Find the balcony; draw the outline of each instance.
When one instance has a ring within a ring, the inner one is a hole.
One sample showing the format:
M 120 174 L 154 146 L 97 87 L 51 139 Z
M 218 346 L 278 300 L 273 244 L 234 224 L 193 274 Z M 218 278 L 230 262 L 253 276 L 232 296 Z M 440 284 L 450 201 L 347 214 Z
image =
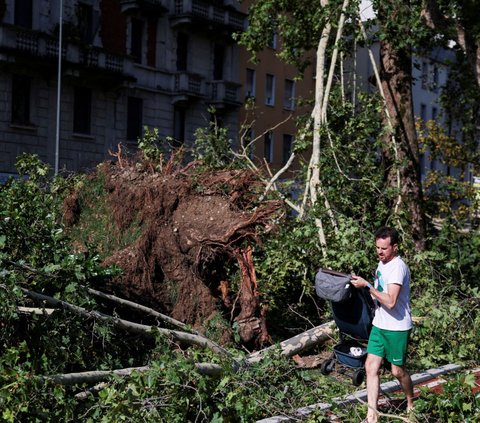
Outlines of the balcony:
M 181 72 L 173 75 L 173 85 L 172 89 L 173 99 L 172 103 L 176 104 L 180 102 L 185 102 L 191 99 L 205 97 L 205 81 L 203 77 L 199 75 L 186 72 Z
M 219 109 L 227 107 L 237 107 L 241 105 L 239 98 L 239 94 L 240 84 L 232 82 L 224 81 L 213 81 L 209 83 L 208 94 L 208 102 L 214 106 Z
M 135 14 L 139 12 L 148 15 L 160 15 L 165 13 L 168 11 L 168 7 L 167 0 L 120 0 L 121 12 L 127 14 Z
M 14 66 L 31 66 L 37 71 L 51 72 L 57 65 L 59 50 L 59 40 L 43 32 L 20 29 L 10 25 L 0 25 L 0 61 L 7 62 Z M 123 56 L 115 55 L 107 52 L 103 49 L 91 46 L 87 46 L 69 42 L 64 42 L 61 53 L 63 61 L 64 72 L 71 76 L 87 76 L 96 74 L 100 77 L 104 74 L 108 76 L 115 76 L 121 79 L 132 79 L 125 73 L 125 65 L 126 61 Z
M 174 0 L 174 9 L 170 19 L 172 28 L 184 24 L 197 24 L 202 25 L 209 24 L 209 29 L 220 28 L 232 32 L 237 32 L 245 30 L 246 20 L 246 15 L 229 7 L 220 7 L 201 0 Z

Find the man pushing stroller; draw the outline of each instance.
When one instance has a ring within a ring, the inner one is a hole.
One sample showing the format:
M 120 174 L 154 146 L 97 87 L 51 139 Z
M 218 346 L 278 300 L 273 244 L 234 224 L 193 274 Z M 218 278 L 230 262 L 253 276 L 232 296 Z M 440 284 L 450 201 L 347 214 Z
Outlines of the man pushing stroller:
M 398 254 L 399 235 L 395 229 L 388 227 L 382 227 L 376 231 L 375 236 L 376 251 L 379 261 L 375 274 L 374 286 L 360 276 L 352 275 L 351 284 L 357 288 L 368 288 L 375 304 L 375 313 L 369 338 L 365 365 L 368 401 L 368 410 L 366 422 L 375 423 L 379 420 L 377 408 L 380 383 L 379 371 L 384 359 L 391 363 L 392 374 L 397 378 L 406 397 L 407 403 L 407 411 L 413 409 L 413 384 L 410 376 L 405 369 L 405 364 L 408 341 L 412 326 L 410 303 L 410 272 L 408 267 Z

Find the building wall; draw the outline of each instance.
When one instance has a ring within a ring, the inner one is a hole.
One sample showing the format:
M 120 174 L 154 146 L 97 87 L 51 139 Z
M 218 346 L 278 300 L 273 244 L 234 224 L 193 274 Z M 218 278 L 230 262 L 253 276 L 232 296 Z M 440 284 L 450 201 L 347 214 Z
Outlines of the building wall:
M 241 97 L 245 102 L 250 98 L 254 105 L 254 110 L 248 111 L 242 108 L 239 114 L 239 140 L 250 127 L 254 141 L 250 154 L 260 166 L 265 159 L 273 170 L 277 170 L 285 164 L 283 141 L 284 135 L 291 135 L 294 140 L 298 132 L 295 123 L 295 117 L 305 114 L 309 115 L 312 110 L 311 106 L 298 106 L 298 99 L 314 99 L 315 82 L 312 65 L 307 69 L 302 79 L 294 82 L 294 91 L 296 99 L 293 110 L 284 107 L 285 79 L 293 81 L 300 74 L 294 66 L 285 64 L 276 57 L 277 50 L 280 46 L 281 41 L 280 37 L 276 37 L 275 48 L 269 47 L 258 54 L 259 64 L 252 64 L 251 55 L 242 47 L 240 53 L 240 79 L 242 86 Z M 275 102 L 270 105 L 266 104 L 266 74 L 275 76 Z M 255 92 L 248 96 L 246 79 L 247 69 L 255 70 Z M 273 148 L 271 157 L 265 157 L 265 134 L 270 130 L 273 136 Z M 247 14 L 249 2 L 242 2 L 242 10 Z
M 455 138 L 461 141 L 461 128 L 454 122 L 449 122 L 447 127 L 448 118 L 443 110 L 440 100 L 442 91 L 448 80 L 449 65 L 455 58 L 454 52 L 444 48 L 435 48 L 428 52 L 413 54 L 412 77 L 412 92 L 414 116 L 424 122 L 432 120 L 443 127 L 445 131 Z M 356 58 L 350 58 L 345 69 L 350 88 L 352 87 L 353 75 L 355 75 L 356 89 L 374 93 L 377 89 L 375 81 L 373 66 L 369 57 L 367 48 L 358 48 Z M 462 180 L 471 181 L 473 177 L 471 173 L 472 169 L 468 168 L 463 175 L 459 168 L 447 167 L 433 157 L 428 149 L 420 156 L 420 169 L 422 181 L 426 178 L 430 171 L 437 171 Z M 370 48 L 378 65 L 379 59 L 379 43 L 375 41 Z
M 63 0 L 63 37 L 64 49 L 62 65 L 59 142 L 59 169 L 74 171 L 92 167 L 109 156 L 109 150 L 116 150 L 119 142 L 134 150 L 136 146 L 136 139 L 127 139 L 128 106 L 129 96 L 142 100 L 141 127 L 158 128 L 161 138 L 174 136 L 174 109 L 181 106 L 185 111 L 185 136 L 179 143 L 192 144 L 194 131 L 200 126 L 208 126 L 208 107 L 214 104 L 222 121 L 230 130 L 232 140 L 236 137 L 239 107 L 241 103 L 239 93 L 238 50 L 230 36 L 232 32 L 242 28 L 245 16 L 235 9 L 223 7 L 216 2 L 203 2 L 199 0 L 165 0 L 153 2 L 135 1 L 122 3 L 117 0 Z M 13 174 L 15 158 L 22 152 L 38 154 L 42 160 L 53 166 L 55 162 L 57 102 L 59 0 L 32 0 L 32 25 L 30 29 L 15 24 L 15 0 L 6 0 L 6 12 L 0 19 L 0 174 Z M 29 121 L 13 122 L 12 108 L 16 100 L 12 99 L 13 80 L 17 74 L 31 79 Z M 91 91 L 89 132 L 84 133 L 74 132 L 75 88 L 79 98 L 87 91 Z M 214 45 L 219 35 L 225 47 L 224 73 L 221 81 L 213 81 Z M 183 71 L 177 71 L 177 34 L 180 30 L 188 34 L 188 67 Z M 92 34 L 86 42 L 83 38 L 79 11 L 82 4 L 90 11 Z M 134 45 L 131 38 L 138 28 L 141 21 L 141 44 Z M 141 49 L 141 59 L 136 59 L 132 47 Z M 203 7 L 208 13 L 208 17 L 196 12 Z

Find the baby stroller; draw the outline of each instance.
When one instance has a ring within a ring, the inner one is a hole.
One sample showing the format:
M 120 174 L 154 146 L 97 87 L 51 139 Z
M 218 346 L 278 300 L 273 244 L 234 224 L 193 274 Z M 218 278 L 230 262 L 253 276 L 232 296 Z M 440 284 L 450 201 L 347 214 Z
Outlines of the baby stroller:
M 365 377 L 366 344 L 371 330 L 374 310 L 373 300 L 367 290 L 353 288 L 350 283 L 350 275 L 345 274 L 326 269 L 319 269 L 315 279 L 315 286 L 316 292 L 319 297 L 330 301 L 334 320 L 340 332 L 340 342 L 333 347 L 333 353 L 331 357 L 322 362 L 320 369 L 323 375 L 328 375 L 338 367 L 337 371 L 344 373 L 350 372 L 353 385 L 360 386 Z

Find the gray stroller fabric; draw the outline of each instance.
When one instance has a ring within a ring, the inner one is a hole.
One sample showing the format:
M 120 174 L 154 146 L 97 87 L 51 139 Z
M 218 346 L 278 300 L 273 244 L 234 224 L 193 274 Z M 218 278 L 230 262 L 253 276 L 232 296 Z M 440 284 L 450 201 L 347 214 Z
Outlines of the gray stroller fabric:
M 315 287 L 316 293 L 320 298 L 335 302 L 341 302 L 349 299 L 351 295 L 350 275 L 344 274 L 326 269 L 320 269 L 317 273 L 315 279 Z

